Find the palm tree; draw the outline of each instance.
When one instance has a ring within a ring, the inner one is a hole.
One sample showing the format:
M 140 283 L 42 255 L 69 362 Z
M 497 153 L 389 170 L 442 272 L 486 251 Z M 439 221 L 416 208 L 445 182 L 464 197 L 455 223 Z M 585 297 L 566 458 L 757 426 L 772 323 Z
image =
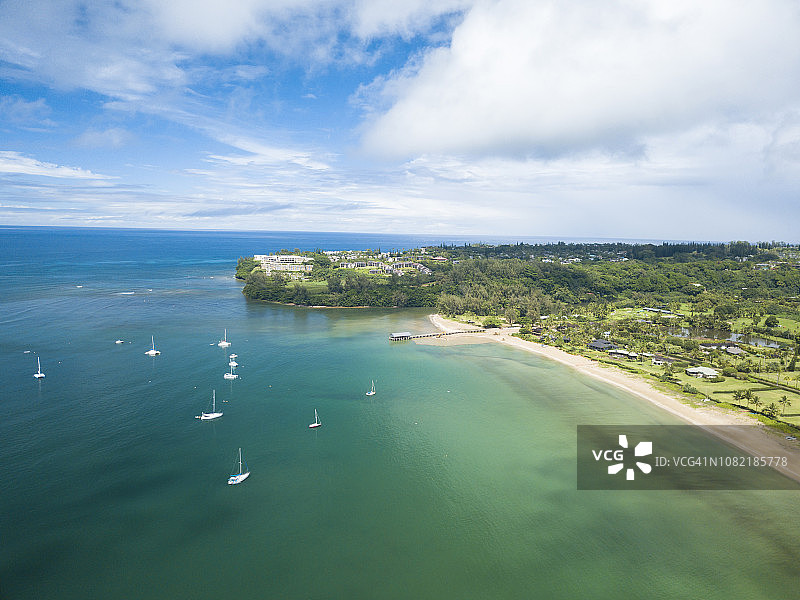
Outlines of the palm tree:
M 787 406 L 791 406 L 791 402 L 786 395 L 783 395 L 779 401 L 778 401 L 782 406 L 782 410 L 781 415 L 785 415 L 785 410 Z
M 758 407 L 762 405 L 764 405 L 763 404 L 757 395 L 753 394 L 752 397 L 752 403 L 755 408 L 756 411 L 758 411 Z

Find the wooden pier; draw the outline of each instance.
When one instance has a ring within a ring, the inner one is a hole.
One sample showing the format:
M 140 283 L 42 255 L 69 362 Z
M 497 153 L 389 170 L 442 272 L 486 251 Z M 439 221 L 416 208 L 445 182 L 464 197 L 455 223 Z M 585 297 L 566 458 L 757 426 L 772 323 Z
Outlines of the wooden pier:
M 469 330 L 464 330 L 448 332 L 439 332 L 420 334 L 413 334 L 409 332 L 405 332 L 389 333 L 389 341 L 398 341 L 423 338 L 438 337 L 442 337 L 450 335 L 469 333 L 484 333 L 487 331 L 483 329 L 473 329 Z

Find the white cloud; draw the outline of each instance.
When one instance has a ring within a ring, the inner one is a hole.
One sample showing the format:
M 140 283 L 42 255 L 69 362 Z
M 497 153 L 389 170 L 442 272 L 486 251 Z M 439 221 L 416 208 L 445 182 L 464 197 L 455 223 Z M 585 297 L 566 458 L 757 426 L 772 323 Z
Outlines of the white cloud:
M 306 151 L 288 148 L 269 146 L 257 140 L 238 135 L 226 134 L 217 131 L 218 140 L 248 153 L 244 155 L 210 155 L 209 160 L 241 166 L 261 166 L 287 164 L 291 164 L 310 169 L 324 171 L 330 169 L 329 165 Z
M 0 98 L 6 128 L 52 117 L 51 104 L 65 128 L 47 141 L 72 140 L 81 147 L 85 168 L 46 163 L 32 157 L 43 142 L 31 136 L 0 156 L 5 208 L 30 206 L 79 225 L 95 218 L 111 224 L 336 230 L 651 237 L 796 237 L 794 200 L 800 176 L 800 56 L 798 12 L 789 0 L 744 3 L 632 0 L 556 2 L 549 0 L 244 0 L 240 2 L 128 0 L 114 3 L 31 0 L 0 0 L 0 79 L 52 88 L 56 96 Z M 124 146 L 134 134 L 154 167 L 131 165 L 122 181 L 94 173 L 108 158 L 90 149 Z M 365 113 L 362 155 L 347 155 L 352 114 L 336 102 L 367 73 L 368 80 L 352 99 Z M 85 127 L 110 120 L 96 116 L 98 106 L 114 113 L 115 128 Z M 377 155 L 401 160 L 378 164 L 367 160 Z M 81 88 L 103 95 L 100 102 L 91 94 L 70 94 Z
M 64 166 L 40 161 L 30 157 L 24 156 L 18 152 L 12 151 L 0 151 L 0 173 L 4 173 L 72 179 L 90 179 L 99 180 L 113 178 L 77 167 Z
M 600 147 L 614 152 L 638 148 L 639 137 L 689 129 L 711 118 L 753 119 L 798 105 L 800 92 L 795 83 L 800 72 L 800 46 L 796 42 L 800 16 L 794 3 L 784 0 L 732 4 L 718 0 L 700 2 L 655 0 L 566 3 L 554 1 L 500 0 L 478 2 L 454 31 L 450 46 L 429 50 L 419 66 L 414 65 L 371 87 L 373 103 L 378 106 L 390 105 L 365 128 L 364 143 L 366 150 L 392 156 L 411 156 L 429 152 L 547 156 Z
M 0 117 L 7 123 L 11 123 L 23 126 L 46 127 L 51 127 L 55 124 L 48 118 L 52 111 L 44 98 L 40 98 L 34 101 L 28 101 L 18 96 L 0 96 Z
M 173 0 L 166 2 L 155 0 L 146 0 L 144 4 L 152 17 L 153 23 L 160 36 L 172 44 L 189 49 L 219 53 L 229 52 L 242 42 L 262 38 L 266 32 L 266 18 L 271 11 L 280 12 L 292 7 L 292 2 L 280 2 L 270 3 L 263 0 L 241 0 L 231 3 L 212 0 Z
M 444 16 L 462 11 L 474 3 L 469 0 L 439 0 L 435 2 L 428 0 L 407 0 L 400 2 L 396 0 L 356 0 L 352 11 L 353 31 L 360 38 L 367 39 L 387 35 L 399 35 L 406 38 L 428 31 L 433 23 Z
M 377 36 L 412 36 L 418 33 L 429 33 L 441 17 L 462 8 L 471 0 L 444 0 L 434 3 L 417 0 L 405 2 L 354 0 L 240 0 L 228 3 L 217 0 L 146 0 L 111 3 L 88 3 L 77 0 L 46 2 L 39 0 L 8 0 L 0 4 L 0 58 L 8 63 L 3 71 L 16 77 L 48 82 L 67 89 L 85 88 L 116 98 L 135 99 L 164 87 L 176 87 L 188 84 L 184 61 L 205 55 L 230 57 L 250 47 L 285 57 L 307 66 L 345 61 L 365 62 L 364 45 Z M 241 79 L 255 79 L 267 73 L 266 65 L 243 65 L 235 71 Z
M 133 137 L 131 133 L 123 128 L 114 127 L 103 130 L 89 129 L 76 138 L 75 143 L 77 146 L 87 148 L 119 148 L 127 144 Z

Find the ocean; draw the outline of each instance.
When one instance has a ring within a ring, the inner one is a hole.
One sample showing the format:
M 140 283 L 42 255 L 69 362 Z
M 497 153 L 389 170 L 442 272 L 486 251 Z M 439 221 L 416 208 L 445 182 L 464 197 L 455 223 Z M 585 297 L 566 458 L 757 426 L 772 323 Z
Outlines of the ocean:
M 424 243 L 457 242 L 457 238 L 312 233 L 186 232 L 3 227 L 0 231 L 0 499 L 0 599 L 166 598 L 407 599 L 630 598 L 784 598 L 797 596 L 800 527 L 793 518 L 798 497 L 795 491 L 581 491 L 576 488 L 576 429 L 579 424 L 678 424 L 676 418 L 639 399 L 545 359 L 498 344 L 439 346 L 387 341 L 389 331 L 433 331 L 425 310 L 307 309 L 249 302 L 233 276 L 237 257 L 282 249 L 408 248 Z M 252 476 L 239 486 L 227 486 L 240 447 Z M 207 423 L 193 418 L 209 407 L 213 390 L 223 417 Z M 224 380 L 230 353 L 237 353 L 239 380 Z M 317 409 L 323 426 L 308 429 Z M 153 337 L 160 356 L 146 356 Z M 39 357 L 45 379 L 33 379 Z M 230 348 L 218 347 L 226 329 Z M 377 394 L 365 396 L 374 380 Z

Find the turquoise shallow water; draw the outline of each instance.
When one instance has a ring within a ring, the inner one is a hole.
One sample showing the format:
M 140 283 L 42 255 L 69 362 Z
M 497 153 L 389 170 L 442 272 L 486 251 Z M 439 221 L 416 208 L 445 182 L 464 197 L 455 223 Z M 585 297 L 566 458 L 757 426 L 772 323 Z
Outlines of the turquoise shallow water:
M 576 490 L 575 446 L 577 424 L 677 424 L 676 419 L 635 398 L 555 364 L 496 344 L 444 347 L 387 342 L 388 331 L 432 329 L 423 311 L 313 310 L 248 303 L 230 274 L 237 254 L 209 258 L 207 239 L 172 259 L 159 261 L 129 252 L 126 263 L 65 244 L 77 254 L 40 278 L 22 265 L 5 264 L 0 320 L 0 372 L 4 418 L 0 423 L 0 477 L 3 509 L 0 513 L 0 598 L 576 598 L 774 598 L 796 596 L 800 527 L 793 522 L 797 492 L 609 492 Z M 241 486 L 225 485 L 240 446 L 253 475 Z M 225 415 L 213 423 L 193 419 L 208 406 L 212 388 Z M 240 380 L 223 380 L 230 351 L 238 354 Z M 226 327 L 232 346 L 224 351 L 216 345 Z M 162 355 L 146 357 L 152 334 Z M 46 379 L 33 379 L 38 353 Z M 316 407 L 324 425 L 308 430 Z M 372 399 L 364 395 L 374 378 L 378 392 Z

